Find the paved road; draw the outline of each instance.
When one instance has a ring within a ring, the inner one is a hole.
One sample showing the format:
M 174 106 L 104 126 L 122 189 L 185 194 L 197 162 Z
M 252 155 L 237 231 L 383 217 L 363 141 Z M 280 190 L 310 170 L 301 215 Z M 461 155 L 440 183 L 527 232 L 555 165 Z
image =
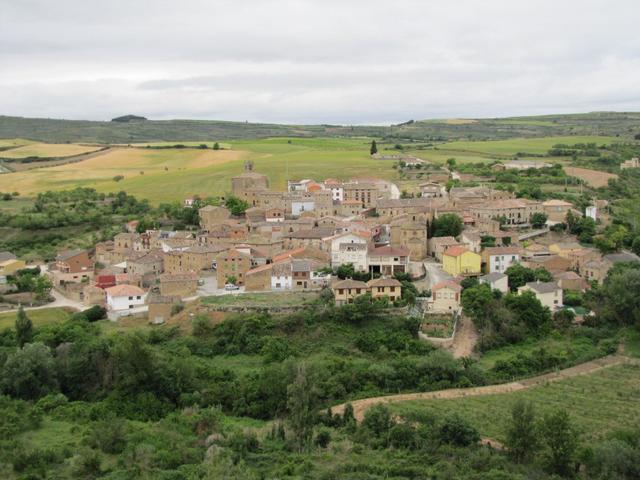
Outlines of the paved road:
M 65 307 L 77 310 L 82 310 L 88 308 L 80 302 L 75 301 L 68 298 L 64 296 L 59 292 L 55 290 L 52 290 L 51 293 L 55 301 L 41 306 L 37 306 L 33 307 L 23 306 L 25 311 L 53 308 L 61 308 Z M 12 311 L 17 310 L 17 307 L 12 309 L 2 311 Z
M 454 277 L 443 271 L 440 264 L 434 260 L 430 261 L 424 261 L 423 263 L 426 270 L 427 271 L 426 280 L 428 287 L 429 288 L 443 281 L 450 280 Z

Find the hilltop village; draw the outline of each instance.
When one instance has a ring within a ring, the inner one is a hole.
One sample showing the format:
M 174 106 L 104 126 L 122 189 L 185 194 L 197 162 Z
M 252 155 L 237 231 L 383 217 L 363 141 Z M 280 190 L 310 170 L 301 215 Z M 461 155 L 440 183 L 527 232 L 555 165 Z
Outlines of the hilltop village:
M 60 251 L 55 262 L 44 267 L 58 296 L 79 308 L 95 305 L 105 306 L 112 321 L 129 315 L 147 316 L 151 323 L 163 323 L 179 310 L 176 306 L 204 296 L 237 295 L 251 292 L 330 291 L 337 306 L 347 304 L 368 293 L 372 300 L 382 299 L 396 305 L 418 304 L 422 314 L 445 314 L 455 316 L 461 312 L 461 282 L 470 277 L 504 293 L 514 289 L 508 277 L 510 267 L 518 265 L 549 273 L 517 286 L 517 292 L 531 291 L 543 305 L 554 311 L 563 308 L 563 291 L 584 291 L 593 282 L 602 282 L 613 264 L 639 259 L 629 252 L 602 255 L 598 250 L 581 246 L 574 237 L 552 228 L 570 218 L 577 219 L 585 215 L 595 220 L 607 202 L 597 202 L 580 213 L 568 202 L 556 199 L 544 201 L 516 198 L 513 192 L 483 187 L 447 187 L 433 179 L 419 185 L 420 195 L 407 197 L 390 181 L 372 178 L 287 181 L 287 191 L 273 191 L 268 177 L 255 170 L 252 162 L 245 162 L 245 171 L 231 179 L 230 197 L 244 205 L 243 213 L 234 215 L 226 206 L 206 205 L 199 208 L 200 230 L 192 231 L 137 230 L 138 221 L 131 221 L 110 241 L 98 243 L 93 250 Z M 27 266 L 9 252 L 2 253 L 1 279 Z M 198 198 L 185 198 L 184 207 L 197 208 Z

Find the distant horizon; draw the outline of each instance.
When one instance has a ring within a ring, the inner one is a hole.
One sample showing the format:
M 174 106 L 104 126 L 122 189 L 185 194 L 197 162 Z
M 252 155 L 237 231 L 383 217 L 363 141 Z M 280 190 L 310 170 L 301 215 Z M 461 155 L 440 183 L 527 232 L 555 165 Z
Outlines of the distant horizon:
M 182 117 L 150 118 L 140 113 L 129 113 L 119 114 L 107 119 L 75 118 L 69 118 L 49 116 L 32 116 L 0 113 L 0 117 L 42 120 L 90 122 L 111 122 L 115 118 L 130 115 L 144 117 L 146 121 L 168 122 L 175 121 L 192 121 L 261 124 L 272 124 L 289 126 L 302 125 L 314 126 L 321 125 L 327 125 L 344 127 L 348 126 L 379 127 L 388 127 L 402 124 L 410 121 L 419 122 L 434 122 L 452 120 L 496 120 L 543 117 L 580 115 L 613 113 L 618 114 L 640 114 L 640 109 L 636 110 L 600 110 L 576 111 L 557 113 L 545 113 L 526 115 L 470 116 L 451 116 L 424 118 L 410 118 L 393 122 L 365 123 L 350 123 L 326 122 L 314 123 L 310 122 L 280 121 L 279 122 L 258 120 L 232 120 L 224 118 L 194 118 Z

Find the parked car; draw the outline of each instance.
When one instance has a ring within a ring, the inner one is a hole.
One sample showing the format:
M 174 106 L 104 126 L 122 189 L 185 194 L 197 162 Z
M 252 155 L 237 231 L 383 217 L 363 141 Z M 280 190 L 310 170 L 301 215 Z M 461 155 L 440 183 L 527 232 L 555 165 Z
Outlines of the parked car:
M 239 290 L 239 287 L 236 285 L 231 283 L 227 283 L 224 288 L 226 289 L 224 290 L 230 291 Z

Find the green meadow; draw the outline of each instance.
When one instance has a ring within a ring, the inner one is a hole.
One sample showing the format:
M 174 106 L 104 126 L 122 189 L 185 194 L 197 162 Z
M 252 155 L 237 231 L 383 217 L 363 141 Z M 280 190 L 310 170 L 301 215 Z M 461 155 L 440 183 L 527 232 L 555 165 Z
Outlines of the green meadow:
M 640 365 L 622 365 L 605 369 L 589 374 L 549 383 L 518 392 L 445 400 L 428 400 L 391 404 L 392 411 L 409 419 L 416 416 L 451 414 L 457 413 L 470 422 L 480 431 L 481 435 L 500 441 L 505 439 L 506 423 L 513 405 L 517 400 L 522 399 L 533 402 L 539 415 L 561 408 L 568 411 L 585 439 L 601 438 L 611 431 L 640 426 L 640 417 L 637 406 L 640 401 Z

